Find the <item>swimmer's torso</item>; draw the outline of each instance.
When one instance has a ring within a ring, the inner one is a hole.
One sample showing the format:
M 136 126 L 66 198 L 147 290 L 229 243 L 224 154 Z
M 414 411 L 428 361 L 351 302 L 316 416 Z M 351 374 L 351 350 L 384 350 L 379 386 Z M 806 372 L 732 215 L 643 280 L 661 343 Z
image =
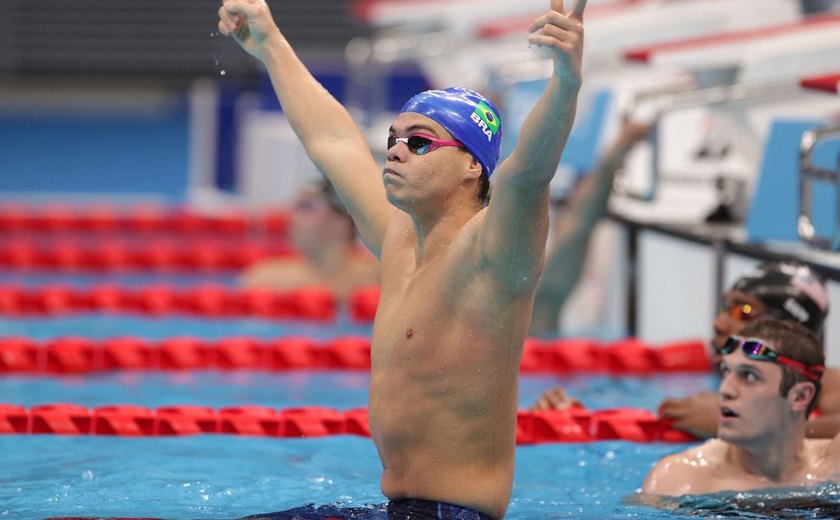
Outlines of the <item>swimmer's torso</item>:
M 722 491 L 742 491 L 771 488 L 805 487 L 828 481 L 840 481 L 840 446 L 836 437 L 834 440 L 820 439 L 806 439 L 802 453 L 803 461 L 801 470 L 792 473 L 783 481 L 773 481 L 758 475 L 752 475 L 731 463 L 730 445 L 718 439 L 712 439 L 693 449 L 666 459 L 666 463 L 672 466 L 667 478 L 684 483 L 682 487 L 672 495 L 714 493 Z
M 383 464 L 382 492 L 390 498 L 412 497 L 454 503 L 473 508 L 499 519 L 505 513 L 512 485 L 517 401 L 516 387 L 523 340 L 528 327 L 533 293 L 509 297 L 498 290 L 486 272 L 480 272 L 474 261 L 476 218 L 438 255 L 433 255 L 421 266 L 416 265 L 413 232 L 389 230 L 380 257 L 381 296 L 373 333 L 370 405 L 370 428 Z

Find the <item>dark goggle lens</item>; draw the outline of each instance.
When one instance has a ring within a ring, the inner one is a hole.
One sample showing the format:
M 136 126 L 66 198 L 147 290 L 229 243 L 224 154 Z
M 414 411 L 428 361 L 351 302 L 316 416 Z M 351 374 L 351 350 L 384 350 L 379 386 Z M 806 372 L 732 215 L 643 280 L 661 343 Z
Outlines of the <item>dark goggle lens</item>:
M 730 337 L 726 341 L 718 350 L 717 348 L 719 354 L 723 355 L 727 355 L 732 353 L 740 345 L 740 341 L 736 338 Z
M 410 151 L 418 155 L 423 155 L 429 151 L 429 148 L 432 142 L 428 139 L 417 135 L 412 135 L 407 138 L 406 142 Z M 389 149 L 397 144 L 397 136 L 389 135 L 387 143 Z

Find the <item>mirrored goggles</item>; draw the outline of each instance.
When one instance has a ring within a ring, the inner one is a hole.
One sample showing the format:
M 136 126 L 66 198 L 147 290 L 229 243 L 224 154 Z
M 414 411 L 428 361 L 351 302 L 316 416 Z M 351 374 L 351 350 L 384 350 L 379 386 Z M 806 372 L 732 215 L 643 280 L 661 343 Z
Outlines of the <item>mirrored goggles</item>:
M 722 347 L 716 350 L 721 355 L 726 355 L 730 354 L 740 347 L 747 358 L 753 360 L 770 362 L 782 365 L 788 366 L 808 379 L 814 381 L 819 381 L 824 371 L 824 365 L 807 365 L 801 362 L 779 354 L 773 350 L 760 339 L 752 338 L 745 338 L 733 335 L 729 337 Z
M 739 321 L 746 322 L 754 319 L 760 316 L 760 315 L 752 305 L 748 303 L 733 303 L 732 305 L 728 305 L 724 302 L 720 304 L 719 312 L 723 312 L 732 318 Z

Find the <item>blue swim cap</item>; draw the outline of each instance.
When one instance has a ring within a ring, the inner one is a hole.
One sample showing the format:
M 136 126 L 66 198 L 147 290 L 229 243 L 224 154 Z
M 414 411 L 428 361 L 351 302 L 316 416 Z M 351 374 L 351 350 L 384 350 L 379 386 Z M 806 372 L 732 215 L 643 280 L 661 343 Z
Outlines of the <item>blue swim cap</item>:
M 502 139 L 502 127 L 497 108 L 492 102 L 477 92 L 465 88 L 456 87 L 440 90 L 431 90 L 420 93 L 408 100 L 399 113 L 409 112 L 417 113 L 428 117 L 441 125 L 456 139 L 464 144 L 466 148 L 481 165 L 488 176 L 493 173 L 500 155 L 500 147 Z

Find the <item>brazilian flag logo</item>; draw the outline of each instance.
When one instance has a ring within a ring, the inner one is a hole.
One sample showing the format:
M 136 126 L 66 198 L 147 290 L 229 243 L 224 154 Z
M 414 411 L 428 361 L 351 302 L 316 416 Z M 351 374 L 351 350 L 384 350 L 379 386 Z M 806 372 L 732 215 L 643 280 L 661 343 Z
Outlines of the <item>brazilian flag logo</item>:
M 498 131 L 500 124 L 500 120 L 496 114 L 487 104 L 482 101 L 477 106 L 474 113 L 483 121 L 494 136 Z

